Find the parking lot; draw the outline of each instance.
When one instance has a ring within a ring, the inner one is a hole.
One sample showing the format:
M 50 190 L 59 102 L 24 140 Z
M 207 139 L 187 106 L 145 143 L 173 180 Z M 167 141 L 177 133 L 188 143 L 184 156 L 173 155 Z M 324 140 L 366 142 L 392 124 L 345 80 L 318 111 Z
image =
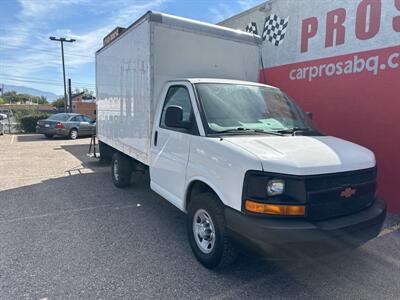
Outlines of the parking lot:
M 192 255 L 186 236 L 184 215 L 149 189 L 148 178 L 134 175 L 134 184 L 129 188 L 121 190 L 113 186 L 108 165 L 102 165 L 86 156 L 90 140 L 86 138 L 74 141 L 63 139 L 48 140 L 39 135 L 0 135 L 0 299 L 57 299 L 61 298 L 88 299 L 92 298 L 113 299 L 250 299 L 281 298 L 398 299 L 400 294 L 400 233 L 395 218 L 391 218 L 380 236 L 357 250 L 321 258 L 311 258 L 301 261 L 265 261 L 243 256 L 234 265 L 223 271 L 217 272 L 210 271 L 198 264 Z

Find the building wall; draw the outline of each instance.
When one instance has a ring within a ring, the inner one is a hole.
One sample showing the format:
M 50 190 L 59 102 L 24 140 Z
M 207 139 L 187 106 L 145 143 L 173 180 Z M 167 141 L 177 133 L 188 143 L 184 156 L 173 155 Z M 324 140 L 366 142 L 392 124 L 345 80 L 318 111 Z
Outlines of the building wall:
M 73 102 L 81 102 L 82 100 L 83 94 L 78 94 L 80 95 L 73 96 L 72 101 Z
M 89 116 L 90 117 L 93 119 L 96 119 L 96 103 L 94 102 L 85 102 L 73 101 L 72 104 L 72 109 L 74 113 L 78 113 Z
M 343 138 L 365 146 L 373 150 L 376 154 L 379 174 L 379 186 L 378 193 L 388 201 L 390 211 L 400 213 L 400 207 L 400 160 L 399 152 L 400 112 L 400 0 L 336 0 L 332 1 L 310 0 L 274 0 L 222 22 L 223 26 L 245 30 L 250 21 L 256 24 L 259 36 L 265 33 L 262 52 L 264 66 L 260 73 L 260 81 L 280 87 L 296 100 L 305 111 L 313 111 L 315 124 L 325 133 Z M 287 24 L 285 35 L 282 39 L 271 37 L 272 43 L 268 38 L 267 32 L 263 32 L 265 20 L 273 15 L 283 19 L 282 24 Z

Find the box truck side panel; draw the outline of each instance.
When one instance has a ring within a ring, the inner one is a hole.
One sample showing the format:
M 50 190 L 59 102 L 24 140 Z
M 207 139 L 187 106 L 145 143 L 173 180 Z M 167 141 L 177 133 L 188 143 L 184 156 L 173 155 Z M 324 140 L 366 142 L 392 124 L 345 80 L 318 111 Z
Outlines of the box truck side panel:
M 150 24 L 146 18 L 141 23 L 137 24 L 126 32 L 123 37 L 117 40 L 97 53 L 96 60 L 96 73 L 98 104 L 98 124 L 97 133 L 98 139 L 148 165 L 150 156 L 149 145 L 151 133 L 150 114 L 152 98 L 151 93 L 150 35 Z
M 166 81 L 177 78 L 219 78 L 243 80 L 258 82 L 260 62 L 259 55 L 259 44 L 253 41 L 246 42 L 223 36 L 213 34 L 211 30 L 209 34 L 204 30 L 202 31 L 196 30 L 184 29 L 161 23 L 154 23 L 154 72 L 155 76 L 154 97 L 159 97 L 162 87 Z
M 176 79 L 189 78 L 220 78 L 244 80 L 256 82 L 258 78 L 260 63 L 259 58 L 261 39 L 257 36 L 200 22 L 163 14 L 149 12 L 133 24 L 120 36 L 98 51 L 96 57 L 96 76 L 98 103 L 98 124 L 97 133 L 99 140 L 147 165 L 151 164 L 151 131 L 153 123 L 153 118 L 160 96 L 161 91 L 166 82 Z

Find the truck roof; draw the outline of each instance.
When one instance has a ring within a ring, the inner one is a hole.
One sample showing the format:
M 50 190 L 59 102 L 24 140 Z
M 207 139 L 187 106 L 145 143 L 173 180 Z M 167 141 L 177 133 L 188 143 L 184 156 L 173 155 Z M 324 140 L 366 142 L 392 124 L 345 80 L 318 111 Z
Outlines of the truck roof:
M 99 49 L 96 53 L 99 53 L 102 49 L 106 48 L 111 45 L 117 40 L 124 36 L 131 30 L 139 24 L 146 20 L 152 22 L 164 24 L 170 26 L 203 33 L 226 37 L 227 38 L 239 40 L 245 42 L 260 44 L 263 42 L 260 36 L 240 30 L 237 30 L 229 28 L 204 22 L 186 18 L 176 16 L 158 12 L 149 11 L 134 22 L 121 34 L 116 38 L 106 45 Z
M 277 89 L 279 88 L 272 86 L 260 83 L 247 81 L 239 80 L 228 79 L 212 78 L 176 78 L 178 79 L 171 80 L 168 82 L 179 81 L 188 81 L 193 84 L 198 83 L 217 83 L 234 84 L 251 85 L 258 86 L 262 86 Z

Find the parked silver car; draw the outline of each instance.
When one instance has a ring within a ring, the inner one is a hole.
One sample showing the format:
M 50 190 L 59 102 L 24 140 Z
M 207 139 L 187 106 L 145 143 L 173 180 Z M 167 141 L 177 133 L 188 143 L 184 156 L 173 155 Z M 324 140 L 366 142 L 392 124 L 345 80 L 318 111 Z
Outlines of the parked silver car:
M 90 136 L 95 134 L 96 126 L 95 121 L 89 117 L 84 115 L 73 113 L 59 113 L 51 116 L 47 119 L 37 121 L 36 133 L 44 134 L 47 138 L 51 138 L 56 135 L 59 136 L 65 136 L 71 139 L 75 139 L 79 136 Z

